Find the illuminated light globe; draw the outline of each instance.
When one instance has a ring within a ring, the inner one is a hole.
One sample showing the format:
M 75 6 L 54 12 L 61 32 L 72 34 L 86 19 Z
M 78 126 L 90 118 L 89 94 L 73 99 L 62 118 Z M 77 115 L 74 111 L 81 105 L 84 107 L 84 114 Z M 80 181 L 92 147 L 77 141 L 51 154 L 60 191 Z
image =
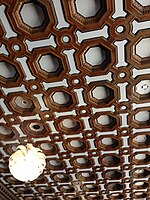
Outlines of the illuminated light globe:
M 46 160 L 45 162 L 46 157 L 45 156 L 39 148 L 35 148 L 32 144 L 27 144 L 26 146 L 20 145 L 18 146 L 17 151 L 10 156 L 9 161 L 9 168 L 12 175 L 18 180 L 25 182 L 32 181 L 36 179 L 39 175 L 41 175 L 46 165 Z

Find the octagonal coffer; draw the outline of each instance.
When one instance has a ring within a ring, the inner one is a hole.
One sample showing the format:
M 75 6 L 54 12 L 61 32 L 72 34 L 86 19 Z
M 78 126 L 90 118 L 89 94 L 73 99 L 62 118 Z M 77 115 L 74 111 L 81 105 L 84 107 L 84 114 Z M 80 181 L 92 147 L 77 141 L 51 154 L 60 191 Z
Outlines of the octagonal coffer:
M 70 194 L 71 195 L 66 195 L 65 198 L 67 200 L 81 200 L 81 199 L 78 195 L 74 195 Z
M 71 177 L 63 173 L 56 173 L 58 174 L 53 174 L 52 177 L 55 181 L 63 183 L 61 182 L 69 182 L 71 179 Z
M 95 16 L 100 9 L 101 7 L 100 0 L 94 1 L 96 0 L 90 0 L 87 5 L 87 1 L 85 0 L 76 0 L 75 3 L 77 12 L 83 16 L 83 17 L 88 18 L 86 17 L 91 17 Z
M 19 181 L 12 176 L 11 175 L 7 175 L 9 176 L 6 176 L 6 181 L 11 184 L 18 185 L 22 183 L 23 182 Z
M 41 69 L 48 73 L 59 73 L 56 71 L 61 71 L 62 67 L 62 65 L 61 60 L 57 57 L 51 54 L 45 54 L 47 55 L 42 55 L 40 59 L 39 58 L 39 62 Z
M 16 189 L 17 193 L 18 193 L 22 194 L 20 193 L 27 195 L 28 193 L 28 195 L 33 193 L 33 190 L 29 188 L 24 188 L 26 187 L 22 188 L 20 188 L 20 187 Z
M 150 80 L 142 80 L 138 83 L 137 84 L 135 87 L 135 91 L 140 95 L 145 95 L 150 94 Z
M 109 84 L 105 83 L 106 84 L 102 83 L 96 83 L 98 84 L 91 85 L 87 93 L 88 99 L 89 99 L 91 103 L 95 104 L 97 106 L 106 106 L 113 102 L 115 97 L 114 95 L 114 91 Z
M 35 146 L 38 146 L 41 150 L 42 148 L 43 153 L 46 155 L 53 155 L 57 153 L 58 151 L 58 149 L 57 145 L 52 143 L 52 142 L 45 140 L 41 141 L 37 141 L 35 144 Z M 50 132 L 45 128 L 48 128 L 43 126 L 45 125 L 41 124 L 37 124 L 39 125 L 39 129 L 41 125 L 43 130 L 42 129 L 41 134 L 44 134 L 44 136 L 46 132 Z M 31 125 L 34 129 L 34 125 L 31 123 L 29 126 L 30 127 Z
M 79 138 L 73 138 L 75 139 L 70 139 L 66 140 L 65 145 L 64 143 L 65 148 L 71 151 L 72 152 L 78 153 L 85 152 L 86 151 L 88 147 L 88 143 Z
M 149 154 L 144 152 L 145 153 L 139 153 L 135 154 L 135 156 L 133 158 L 133 162 L 136 164 L 148 164 L 150 161 L 150 155 Z
M 66 110 L 72 109 L 76 102 L 75 103 L 75 98 L 76 98 L 73 92 L 69 90 L 64 87 L 58 87 L 60 88 L 50 89 L 49 89 L 47 93 L 44 97 L 46 103 L 48 107 L 50 107 L 55 110 L 68 111 Z M 57 127 L 64 130 L 71 129 L 73 130 L 75 126 L 74 127 L 75 123 L 69 120 L 68 123 L 65 119 L 64 123 L 60 122 L 63 121 L 61 120 L 66 118 L 60 118 L 59 118 L 57 125 Z
M 109 183 L 108 185 L 108 189 L 111 191 L 115 191 L 122 190 L 123 189 L 123 185 L 119 183 Z
M 144 189 L 148 188 L 148 183 L 143 181 L 136 181 L 133 183 L 133 187 L 136 189 Z
M 110 155 L 112 154 L 105 156 L 102 160 L 103 164 L 107 166 L 114 167 L 112 166 L 117 166 L 121 163 L 121 159 L 116 155 Z
M 51 78 L 51 81 L 58 81 L 61 77 L 62 79 L 62 74 L 64 71 L 64 66 L 68 65 L 66 63 L 65 57 L 63 57 L 63 55 L 58 54 L 54 49 L 54 51 L 48 48 L 43 48 L 43 50 L 37 49 L 34 51 L 33 56 L 29 61 L 29 65 L 31 66 L 31 71 L 32 69 L 34 74 L 35 72 L 37 76 L 41 78 L 46 80 L 47 82 L 47 79 Z
M 82 43 L 80 50 L 75 53 L 75 55 L 76 61 L 79 66 L 78 66 L 81 71 L 85 70 L 87 74 L 91 76 L 91 72 L 95 75 L 97 76 L 98 74 L 100 75 L 108 72 L 115 63 L 116 61 L 116 57 L 114 56 L 115 52 L 116 52 L 114 47 L 109 45 L 104 39 L 100 38 L 99 40 L 95 39 L 88 40 L 83 42 Z
M 133 94 L 137 100 L 141 100 L 144 101 L 149 100 L 150 92 L 150 80 L 148 79 L 143 79 L 138 82 L 137 83 L 134 87 L 134 90 Z
M 4 150 L 6 153 L 10 155 L 14 153 L 15 152 L 16 152 L 18 144 L 16 143 L 13 143 L 5 145 Z M 10 135 L 11 140 L 12 139 L 12 135 Z
M 106 69 L 109 64 L 110 64 L 111 60 L 111 52 L 108 48 L 101 44 L 100 45 L 91 47 L 88 48 L 84 54 L 85 58 L 84 57 L 85 61 L 85 65 L 87 65 L 87 66 L 91 71 L 100 70 Z
M 18 69 L 17 71 L 16 66 L 5 60 L 1 60 L 0 63 L 0 81 L 1 81 L 5 84 L 12 84 L 13 82 L 13 86 L 17 80 L 19 76 Z
M 46 151 L 50 151 L 53 150 L 54 146 L 51 144 L 47 142 L 43 142 L 42 144 L 41 142 L 41 149 Z
M 103 196 L 95 193 L 91 194 L 88 194 L 87 196 L 87 200 L 98 200 L 103 199 Z M 96 191 L 95 190 L 95 192 L 96 192 Z
M 29 136 L 35 138 L 46 137 L 47 135 L 50 131 L 48 126 L 46 126 L 48 125 L 37 120 L 34 121 L 30 122 L 27 121 L 23 123 L 22 127 L 21 127 L 24 132 Z M 44 148 L 48 148 L 47 146 Z M 49 147 L 50 149 L 50 146 Z
M 83 172 L 78 172 L 77 175 L 77 179 L 79 179 L 81 181 L 92 181 L 96 179 L 96 177 L 95 173 L 94 173 L 90 171 L 81 171 Z
M 7 163 L 3 162 L 0 162 L 0 173 L 9 173 L 9 171 Z
M 77 121 L 75 120 L 69 119 L 65 119 L 62 121 L 62 125 L 67 128 L 70 129 L 74 129 L 77 125 Z
M 37 190 L 41 193 L 50 194 L 48 193 L 53 193 L 54 191 L 54 189 L 47 186 L 41 186 L 37 187 Z
M 85 58 L 86 62 L 93 66 L 101 65 L 104 61 L 105 59 L 106 61 L 106 49 L 104 49 L 104 48 L 100 46 L 95 46 L 97 47 L 93 47 L 89 48 L 85 54 Z
M 14 133 L 11 129 L 5 126 L 0 125 L 0 139 L 3 140 L 10 140 L 14 139 L 15 134 Z
M 109 125 L 114 121 L 112 120 L 116 120 L 111 116 L 107 115 L 102 115 L 98 117 L 97 120 L 98 124 L 102 125 L 103 126 Z
M 36 27 L 41 26 L 45 18 L 44 13 L 42 9 L 36 2 L 37 1 L 33 2 L 25 3 L 22 7 L 20 14 L 24 23 L 33 28 Z
M 149 18 L 150 10 L 149 12 L 150 5 L 150 1 L 148 0 L 132 0 L 127 3 L 129 7 L 127 8 L 135 9 L 131 12 L 135 12 L 135 15 L 138 16 L 139 20 L 145 21 L 143 20 L 148 20 Z
M 16 67 L 11 64 L 5 61 L 0 61 L 0 76 L 1 76 L 6 79 L 14 78 L 17 72 L 15 68 Z
M 58 92 L 60 91 L 56 92 L 55 92 L 52 97 L 53 101 L 57 104 L 62 105 L 64 105 L 68 103 L 70 99 L 70 95 L 67 93 L 63 91 L 61 92 L 62 91 Z M 70 125 L 70 126 L 74 126 L 72 125 L 74 124 Z
M 65 134 L 75 134 L 79 133 L 82 129 L 82 125 L 81 121 L 80 121 L 75 118 L 71 116 L 70 117 L 68 116 L 69 117 L 64 117 L 59 119 L 58 124 L 59 129 L 62 129 L 60 130 L 67 133 Z
M 63 0 L 64 7 L 68 13 L 67 17 L 66 15 L 68 21 L 72 24 L 76 24 L 77 28 L 78 28 L 81 30 L 85 31 L 93 29 L 96 29 L 97 27 L 101 27 L 103 23 L 103 20 L 110 14 L 111 10 L 112 9 L 108 9 L 108 4 L 106 0 L 91 0 L 87 2 L 86 0 L 71 0 L 69 1 Z M 113 4 L 109 4 L 110 8 L 112 5 Z
M 70 177 L 64 174 L 56 174 L 54 177 L 55 180 L 59 182 L 69 182 L 70 181 Z
M 87 185 L 83 185 L 82 187 L 85 192 L 94 192 L 99 190 L 99 189 L 98 185 L 92 184 L 85 184 Z
M 22 114 L 28 114 L 29 112 L 33 112 L 35 108 L 34 101 L 33 103 L 32 99 L 29 98 L 24 95 L 20 96 L 19 95 L 17 96 L 12 97 L 11 102 L 10 100 L 10 104 L 13 109 L 14 110 Z
M 133 53 L 133 57 L 137 64 L 139 64 L 139 67 L 141 67 L 141 64 L 146 65 L 149 63 L 150 57 L 150 49 L 149 51 L 150 37 L 148 36 L 144 36 L 146 37 L 139 37 L 134 43 L 131 48 L 132 48 Z
M 117 120 L 116 117 L 112 116 L 114 115 L 109 114 L 107 115 L 104 114 L 100 115 L 95 115 L 95 119 L 93 123 L 95 124 L 93 125 L 100 129 L 104 130 L 108 130 L 113 129 L 115 128 L 117 124 Z
M 65 89 L 61 89 L 63 90 L 56 91 L 50 94 L 50 98 L 49 96 L 48 100 L 51 106 L 52 105 L 54 107 L 56 108 L 54 109 L 68 109 L 73 105 L 73 101 L 72 94 L 68 93 Z M 64 124 L 63 127 L 67 129 L 67 126 L 71 128 L 74 128 L 72 127 L 76 124 L 74 122 L 73 124 L 70 120 L 70 123 L 69 120 L 67 124 L 67 122 L 62 123 Z
M 87 168 L 91 167 L 92 162 L 90 161 L 92 160 L 87 157 L 75 157 L 71 159 L 71 161 L 74 166 L 74 167 L 79 168 Z
M 69 94 L 65 92 L 55 92 L 52 97 L 53 101 L 58 104 L 60 105 L 67 104 L 69 101 Z
M 143 111 L 140 111 L 135 114 L 135 119 L 137 123 L 142 124 L 149 124 L 150 122 L 150 111 L 145 111 L 147 110 Z
M 143 6 L 150 6 L 150 1 L 148 0 L 135 0 L 138 2 Z
M 111 89 L 106 86 L 101 85 L 103 86 L 98 86 L 93 89 L 92 91 L 92 95 L 95 99 L 99 100 L 103 100 L 108 98 L 111 94 Z
M 65 165 L 65 162 L 60 160 L 56 158 L 52 158 L 54 159 L 50 159 L 46 160 L 48 161 L 48 167 L 53 170 L 59 170 L 64 169 Z
M 144 200 L 147 196 L 147 193 L 142 191 L 143 192 L 135 192 L 133 196 L 134 198 L 140 200 L 144 198 Z
M 113 136 L 111 137 L 110 135 L 109 137 L 105 137 L 99 138 L 96 140 L 96 146 L 101 149 L 107 150 L 111 150 L 116 149 L 119 147 L 119 140 Z
M 150 49 L 146 47 L 149 47 L 146 45 L 150 44 L 150 38 L 144 38 L 140 40 L 136 46 L 136 54 L 140 56 L 142 58 L 150 57 Z
M 54 16 L 54 10 L 52 1 L 47 1 L 43 2 L 42 0 L 24 0 L 20 1 L 14 1 L 14 3 L 13 10 L 8 11 L 11 12 L 10 16 L 15 24 L 15 26 L 14 28 L 16 32 L 20 32 L 26 37 L 31 40 L 35 40 L 47 38 L 51 33 L 51 31 L 50 31 L 52 27 L 56 22 L 56 20 Z M 50 13 L 49 11 L 50 9 Z
M 122 173 L 118 171 L 114 170 L 109 170 L 111 171 L 107 171 L 105 175 L 107 179 L 121 179 L 122 177 Z
M 139 134 L 135 136 L 132 140 L 132 145 L 133 145 L 138 148 L 145 148 L 143 147 L 147 148 L 150 144 L 150 135 L 148 134 Z
M 60 185 L 60 190 L 65 193 L 71 193 L 75 191 L 75 188 L 73 186 L 69 185 L 62 185 L 61 187 Z
M 111 196 L 113 200 L 119 200 L 124 198 L 124 194 L 116 193 L 114 193 L 109 196 Z
M 148 168 L 135 168 L 133 172 L 133 176 L 136 178 L 146 178 L 150 176 L 150 172 Z

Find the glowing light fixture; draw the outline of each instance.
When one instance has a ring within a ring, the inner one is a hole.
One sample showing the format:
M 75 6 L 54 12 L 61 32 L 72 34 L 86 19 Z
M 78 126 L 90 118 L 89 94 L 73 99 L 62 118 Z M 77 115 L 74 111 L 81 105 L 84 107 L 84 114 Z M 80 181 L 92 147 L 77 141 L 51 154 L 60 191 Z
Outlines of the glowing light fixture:
M 17 151 L 10 156 L 9 161 L 9 168 L 11 173 L 16 179 L 24 182 L 31 181 L 35 180 L 43 171 L 46 165 L 45 156 L 39 148 L 35 148 L 32 144 L 27 144 L 26 146 L 20 145 L 18 146 Z

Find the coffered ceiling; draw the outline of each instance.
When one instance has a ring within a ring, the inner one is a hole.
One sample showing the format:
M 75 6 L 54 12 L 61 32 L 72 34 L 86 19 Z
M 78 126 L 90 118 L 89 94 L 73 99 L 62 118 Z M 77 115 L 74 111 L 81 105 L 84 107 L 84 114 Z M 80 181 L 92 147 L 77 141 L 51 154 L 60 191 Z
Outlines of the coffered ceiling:
M 150 138 L 150 8 L 150 0 L 31 0 L 0 0 L 0 124 L 0 199 L 29 200 L 112 200 L 116 199 L 127 200 L 148 200 L 150 196 L 149 184 L 150 170 L 150 156 L 149 152 Z M 24 183 L 13 178 L 8 169 L 8 158 L 16 149 L 17 145 L 31 143 L 36 147 L 41 148 L 46 156 L 47 164 L 43 174 L 33 182 Z

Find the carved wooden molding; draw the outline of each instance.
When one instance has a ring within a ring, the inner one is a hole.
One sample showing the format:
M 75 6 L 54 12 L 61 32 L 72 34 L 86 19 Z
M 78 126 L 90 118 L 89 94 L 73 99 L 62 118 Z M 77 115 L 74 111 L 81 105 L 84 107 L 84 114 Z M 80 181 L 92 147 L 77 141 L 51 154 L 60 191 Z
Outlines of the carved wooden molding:
M 4 185 L 0 180 L 0 199 L 3 200 L 18 200 L 18 198 Z
M 0 0 L 0 174 L 0 178 L 19 200 L 31 200 L 35 199 L 42 200 L 81 200 L 118 199 L 129 200 L 140 199 L 149 200 L 150 156 L 149 152 L 150 142 L 150 26 L 150 3 L 144 0 L 43 0 Z M 36 180 L 30 183 L 23 183 L 14 179 L 8 169 L 8 158 L 15 151 L 16 145 L 30 143 L 35 146 L 41 148 L 46 155 L 47 166 L 43 174 Z

